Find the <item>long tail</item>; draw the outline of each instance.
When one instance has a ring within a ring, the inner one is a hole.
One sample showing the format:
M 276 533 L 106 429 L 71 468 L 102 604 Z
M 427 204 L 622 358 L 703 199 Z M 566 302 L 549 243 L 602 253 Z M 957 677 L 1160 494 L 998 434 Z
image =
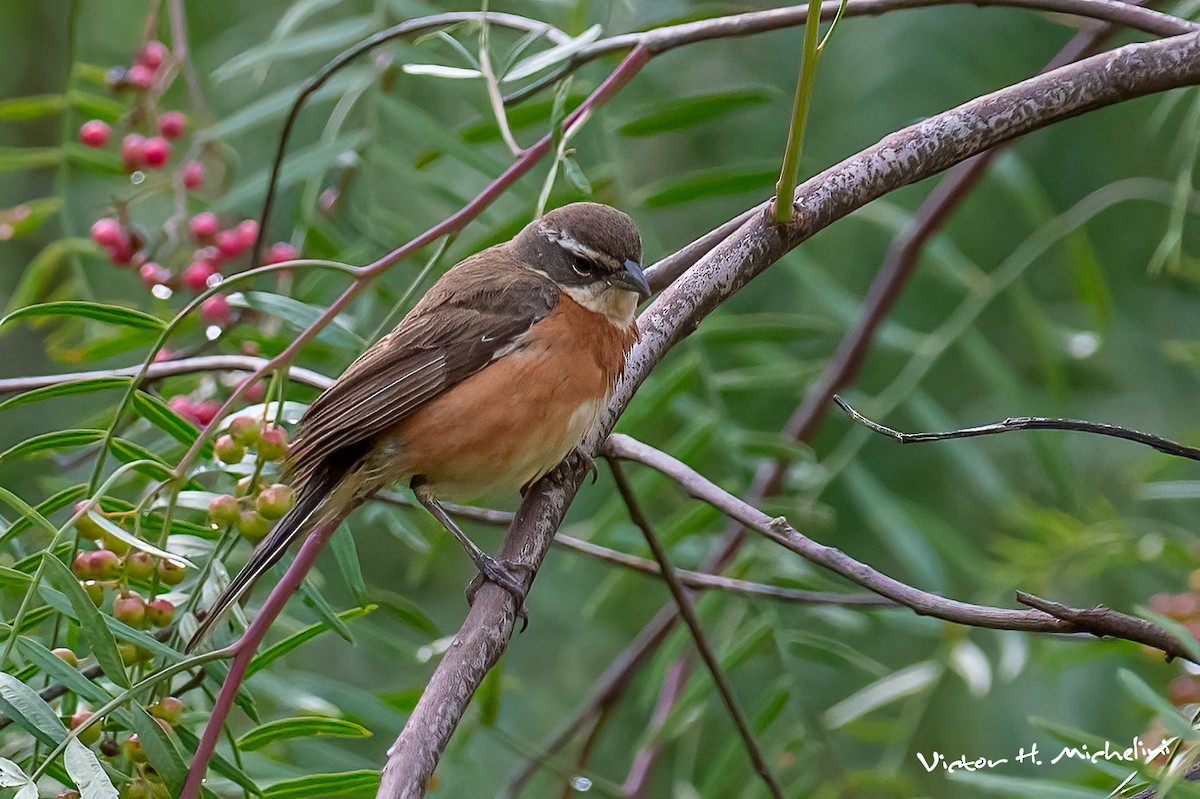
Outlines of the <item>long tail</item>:
M 334 491 L 345 472 L 339 469 L 323 469 L 299 487 L 297 504 L 283 516 L 256 548 L 249 560 L 209 608 L 189 642 L 185 651 L 190 652 L 201 642 L 222 617 L 254 584 L 270 568 L 279 561 L 290 545 L 308 525 L 309 520 L 321 510 L 327 500 L 334 500 L 330 505 L 335 504 Z

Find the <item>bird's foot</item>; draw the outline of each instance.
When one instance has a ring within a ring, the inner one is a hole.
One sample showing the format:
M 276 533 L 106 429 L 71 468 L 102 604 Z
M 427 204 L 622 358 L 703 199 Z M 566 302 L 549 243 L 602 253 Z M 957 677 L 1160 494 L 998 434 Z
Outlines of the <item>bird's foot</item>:
M 576 447 L 564 459 L 562 466 L 569 466 L 579 468 L 583 468 L 591 477 L 591 482 L 594 485 L 598 478 L 598 469 L 594 458 L 590 455 L 586 453 L 580 448 Z
M 533 567 L 528 564 L 507 559 L 499 560 L 485 554 L 476 564 L 480 571 L 466 588 L 466 597 L 469 604 L 473 605 L 478 591 L 486 581 L 495 584 L 506 591 L 515 599 L 516 617 L 522 620 L 521 633 L 528 625 L 528 615 L 525 604 L 527 593 L 524 582 L 515 572 L 532 571 Z

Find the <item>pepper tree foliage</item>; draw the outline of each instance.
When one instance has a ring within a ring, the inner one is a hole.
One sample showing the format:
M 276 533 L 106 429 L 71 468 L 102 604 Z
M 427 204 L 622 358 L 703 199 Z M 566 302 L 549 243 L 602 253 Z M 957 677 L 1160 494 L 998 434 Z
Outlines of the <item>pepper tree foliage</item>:
M 165 796 L 177 788 L 223 670 L 219 657 L 184 669 L 181 632 L 288 502 L 277 459 L 314 387 L 276 375 L 250 387 L 216 443 L 196 439 L 248 368 L 190 372 L 136 384 L 116 367 L 210 356 L 277 355 L 348 282 L 337 268 L 298 266 L 244 280 L 280 121 L 304 79 L 339 50 L 401 18 L 447 10 L 416 0 L 189 5 L 185 61 L 173 4 L 104 2 L 27 4 L 10 10 L 0 108 L 4 270 L 3 378 L 97 369 L 108 373 L 0 398 L 0 600 L 5 628 L 1 794 L 28 797 L 77 785 L 90 795 Z M 809 449 L 777 435 L 857 311 L 880 256 L 930 188 L 922 185 L 881 200 L 796 251 L 704 324 L 641 390 L 621 428 L 680 457 L 735 493 L 745 493 L 764 458 L 791 461 L 783 489 L 762 506 L 909 583 L 968 600 L 1005 605 L 1017 587 L 1077 605 L 1150 606 L 1185 622 L 1200 616 L 1194 567 L 1195 470 L 1123 444 L 1040 434 L 900 451 L 832 418 Z M 867 409 L 903 427 L 945 428 L 1023 413 L 1097 418 L 1188 437 L 1198 385 L 1192 192 L 1200 99 L 1192 91 L 1130 103 L 1038 134 L 1006 153 L 929 248 L 857 384 Z M 795 795 L 1033 794 L 1048 788 L 1104 796 L 1114 773 L 1103 764 L 1008 768 L 956 777 L 920 765 L 934 751 L 1013 758 L 1018 749 L 1191 734 L 1183 709 L 1200 697 L 1194 677 L 1124 644 L 1054 640 L 966 629 L 896 611 L 794 605 L 708 592 L 697 607 L 772 766 Z M 356 512 L 280 622 L 256 664 L 207 787 L 216 796 L 373 795 L 382 756 L 461 617 L 469 564 L 425 515 L 376 502 Z M 656 64 L 462 234 L 394 267 L 304 349 L 297 364 L 332 377 L 404 312 L 445 266 L 518 230 L 539 208 L 590 197 L 628 210 L 642 227 L 649 259 L 666 254 L 772 193 L 790 105 L 798 29 L 687 48 Z M 512 160 L 479 75 L 480 26 L 463 24 L 384 47 L 333 76 L 300 118 L 260 263 L 304 258 L 366 264 L 459 208 Z M 848 22 L 823 60 L 801 170 L 808 174 L 907 123 L 1035 71 L 1071 33 L 1022 12 L 946 8 Z M 533 622 L 486 685 L 438 772 L 445 796 L 489 790 L 580 704 L 605 666 L 668 596 L 658 581 L 561 551 L 540 575 L 529 604 Z M 529 791 L 559 791 L 564 781 L 614 795 L 635 751 L 659 750 L 652 795 L 731 795 L 751 784 L 750 768 L 703 671 L 693 670 L 669 716 L 648 722 L 669 666 L 692 646 L 678 630 L 635 679 L 588 754 L 553 752 Z M 515 3 L 502 8 L 556 24 L 579 42 L 709 13 L 684 0 L 656 5 Z M 677 565 L 702 564 L 724 520 L 662 478 L 630 470 Z M 565 532 L 641 555 L 645 547 L 603 469 L 575 506 Z M 606 75 L 602 61 L 508 109 L 507 121 L 519 143 L 539 137 Z M 761 542 L 750 543 L 730 573 L 760 583 L 841 591 L 846 586 Z M 547 41 L 497 26 L 488 28 L 491 63 L 505 91 L 523 84 Z

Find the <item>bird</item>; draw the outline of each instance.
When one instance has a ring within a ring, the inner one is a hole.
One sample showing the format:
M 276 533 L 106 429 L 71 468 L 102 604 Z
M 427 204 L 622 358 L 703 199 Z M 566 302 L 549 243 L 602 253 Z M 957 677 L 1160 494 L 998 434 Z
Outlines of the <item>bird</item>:
M 406 480 L 415 497 L 462 545 L 482 575 L 514 595 L 523 614 L 524 587 L 507 563 L 497 561 L 474 544 L 448 515 L 441 501 L 474 499 L 502 492 L 524 492 L 575 450 L 606 407 L 638 335 L 636 308 L 652 293 L 641 266 L 642 242 L 634 220 L 616 207 L 580 201 L 552 210 L 528 224 L 513 238 L 465 258 L 439 278 L 395 328 L 362 353 L 304 412 L 284 463 L 296 493 L 296 504 L 281 518 L 201 619 L 187 646 L 194 649 L 220 619 L 287 550 L 291 543 L 318 524 L 337 524 L 377 490 Z

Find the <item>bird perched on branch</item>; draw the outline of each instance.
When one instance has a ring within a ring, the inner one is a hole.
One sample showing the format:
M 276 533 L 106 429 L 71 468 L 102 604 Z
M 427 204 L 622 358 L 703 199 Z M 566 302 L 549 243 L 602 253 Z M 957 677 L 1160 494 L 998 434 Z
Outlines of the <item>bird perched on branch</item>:
M 507 589 L 522 605 L 525 589 L 510 567 L 481 551 L 449 517 L 438 500 L 454 498 L 469 499 L 498 491 L 523 492 L 571 453 L 604 410 L 637 335 L 635 306 L 651 292 L 640 266 L 642 241 L 631 218 L 618 210 L 597 203 L 576 203 L 554 210 L 523 228 L 513 239 L 470 256 L 441 277 L 396 328 L 363 353 L 306 411 L 286 462 L 298 496 L 295 506 L 281 519 L 205 615 L 189 646 L 197 644 L 212 626 L 283 554 L 291 542 L 317 524 L 336 524 L 374 492 L 397 481 L 407 481 L 417 499 L 464 547 L 484 577 Z

